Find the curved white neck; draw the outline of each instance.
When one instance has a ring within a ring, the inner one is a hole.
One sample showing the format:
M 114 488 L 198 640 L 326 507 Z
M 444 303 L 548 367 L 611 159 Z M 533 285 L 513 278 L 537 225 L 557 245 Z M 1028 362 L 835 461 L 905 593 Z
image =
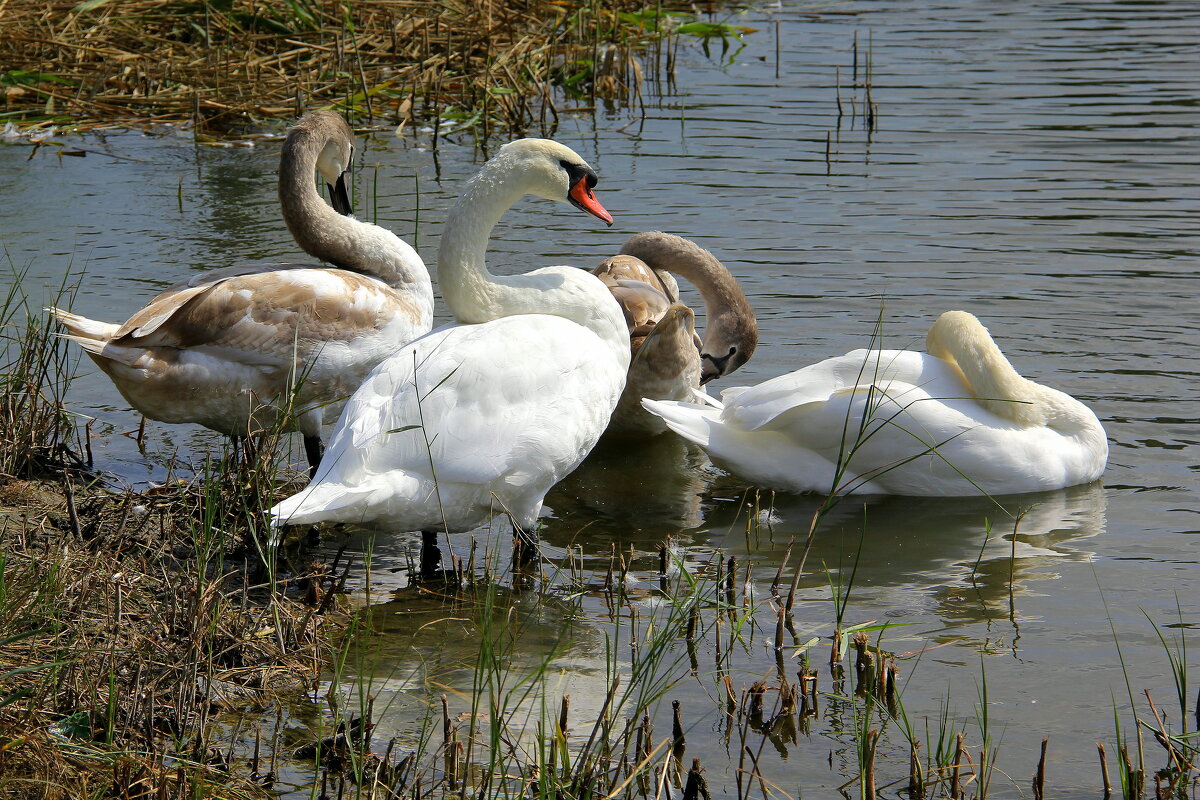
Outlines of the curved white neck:
M 1065 433 L 1074 433 L 1099 427 L 1095 416 L 1086 406 L 1063 392 L 1043 386 L 1021 376 L 1012 366 L 980 322 L 967 312 L 945 312 L 935 323 L 927 336 L 927 349 L 930 354 L 951 362 L 959 368 L 979 403 L 993 413 L 1023 425 L 1046 425 Z
M 491 275 L 486 266 L 486 251 L 491 232 L 505 211 L 517 202 L 526 192 L 521 176 L 490 161 L 482 171 L 468 180 L 465 190 L 449 212 L 439 247 L 437 270 L 440 291 L 448 307 L 459 322 L 473 324 L 521 313 L 551 313 L 538 306 L 538 297 L 528 297 L 521 284 L 522 275 L 507 277 Z
M 449 213 L 440 244 L 437 268 L 440 292 L 459 323 L 477 324 L 508 316 L 523 314 L 544 314 L 561 316 L 590 329 L 628 358 L 629 342 L 624 317 L 617 302 L 598 278 L 583 270 L 570 267 L 554 267 L 511 276 L 495 276 L 486 269 L 485 255 L 490 233 L 504 212 L 530 191 L 530 179 L 520 170 L 497 157 L 469 181 L 463 194 Z
M 310 255 L 341 268 L 372 276 L 424 300 L 432 307 L 432 287 L 427 269 L 412 247 L 386 229 L 339 214 L 324 201 L 316 187 L 314 178 L 317 160 L 325 143 L 321 137 L 308 134 L 294 137 L 281 155 L 279 195 L 283 217 L 297 244 Z

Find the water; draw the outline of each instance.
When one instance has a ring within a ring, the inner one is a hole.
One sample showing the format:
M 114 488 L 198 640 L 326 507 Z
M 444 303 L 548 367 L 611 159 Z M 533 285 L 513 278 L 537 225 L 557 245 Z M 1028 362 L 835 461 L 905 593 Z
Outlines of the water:
M 554 263 L 593 266 L 636 230 L 661 229 L 693 238 L 722 258 L 741 280 L 758 313 L 762 341 L 753 360 L 725 385 L 751 384 L 864 344 L 881 313 L 887 346 L 917 346 L 940 311 L 962 307 L 981 317 L 1022 374 L 1075 395 L 1096 410 L 1111 437 L 1110 463 L 1101 486 L 992 501 L 876 498 L 840 505 L 823 528 L 808 562 L 855 578 L 845 622 L 904 621 L 884 638 L 897 653 L 943 645 L 900 662 L 905 708 L 920 727 L 947 714 L 977 747 L 976 692 L 985 684 L 1000 766 L 991 794 L 1013 798 L 1027 790 L 1041 736 L 1051 736 L 1048 787 L 1065 796 L 1100 788 L 1094 742 L 1107 742 L 1115 781 L 1114 704 L 1131 734 L 1127 680 L 1145 720 L 1144 688 L 1180 730 L 1169 666 L 1149 617 L 1169 636 L 1193 630 L 1200 616 L 1197 558 L 1200 403 L 1196 394 L 1199 149 L 1200 7 L 1174 3 L 997 4 L 956 0 L 939 4 L 855 2 L 816 7 L 788 3 L 731 20 L 759 29 L 731 59 L 683 45 L 677 94 L 651 105 L 641 125 L 620 113 L 565 118 L 558 135 L 599 169 L 599 197 L 618 220 L 611 231 L 570 209 L 528 198 L 506 216 L 492 239 L 491 263 L 501 271 Z M 279 221 L 273 184 L 277 147 L 194 148 L 185 134 L 88 138 L 86 158 L 55 157 L 52 148 L 0 147 L 0 241 L 36 296 L 69 266 L 87 268 L 71 307 L 91 317 L 122 320 L 162 286 L 194 271 L 249 260 L 292 260 L 296 251 Z M 748 534 L 746 487 L 671 438 L 599 453 L 548 496 L 544 535 L 550 558 L 582 546 L 583 569 L 604 575 L 611 543 L 634 551 L 632 589 L 646 615 L 655 605 L 657 547 L 668 534 L 688 568 L 702 573 L 716 550 L 752 562 L 759 622 L 734 660 L 733 682 L 740 688 L 774 668 L 768 586 L 791 536 L 806 533 L 816 499 L 762 499 Z M 401 570 L 413 538 L 389 533 L 373 539 L 375 620 L 387 632 L 376 643 L 381 733 L 411 738 L 426 696 L 470 689 L 471 629 L 412 598 Z M 437 165 L 419 141 L 372 138 L 357 178 L 357 208 L 408 238 L 419 229 L 421 252 L 432 262 L 444 210 L 476 164 L 470 143 L 444 142 Z M 559 667 L 579 718 L 594 716 L 603 681 L 607 612 L 594 590 L 575 600 L 518 601 L 528 611 L 516 667 L 529 667 L 557 643 Z M 139 422 L 110 385 L 85 361 L 69 401 L 97 420 L 97 462 L 135 484 L 159 478 L 168 452 L 198 462 L 220 442 L 197 428 L 152 425 L 147 456 L 123 435 Z M 857 774 L 852 741 L 835 725 L 834 702 L 798 745 L 762 751 L 761 771 L 793 795 L 826 796 Z M 707 666 L 667 693 L 685 703 L 689 754 L 703 757 L 715 795 L 731 796 L 738 749 L 724 750 L 715 680 Z M 796 617 L 805 636 L 832 632 L 831 590 L 820 569 L 801 581 Z M 880 784 L 907 776 L 907 746 L 891 726 L 885 734 Z M 870 64 L 877 127 L 868 132 L 851 53 L 857 33 L 859 82 Z M 350 535 L 350 549 L 368 549 L 369 531 Z M 1166 763 L 1147 735 L 1148 767 Z M 702 664 L 712 665 L 711 641 L 700 650 Z M 1028 510 L 1013 536 L 1013 515 Z

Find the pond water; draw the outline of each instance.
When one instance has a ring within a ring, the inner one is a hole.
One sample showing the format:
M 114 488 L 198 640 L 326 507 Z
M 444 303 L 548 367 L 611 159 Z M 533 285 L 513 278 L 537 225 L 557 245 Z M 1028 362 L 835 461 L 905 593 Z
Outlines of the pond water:
M 489 258 L 499 272 L 555 263 L 593 266 L 637 230 L 662 229 L 694 239 L 720 257 L 739 278 L 758 313 L 761 341 L 752 362 L 715 388 L 754 383 L 865 344 L 881 314 L 886 346 L 918 346 L 939 312 L 960 307 L 980 316 L 1020 372 L 1088 402 L 1108 429 L 1112 455 L 1101 485 L 992 500 L 864 498 L 839 504 L 819 528 L 794 610 L 798 643 L 832 634 L 835 611 L 827 573 L 853 583 L 843 623 L 906 623 L 883 633 L 885 649 L 922 655 L 899 658 L 904 708 L 920 732 L 948 718 L 977 751 L 982 688 L 998 760 L 992 796 L 1025 796 L 1043 735 L 1051 738 L 1047 786 L 1062 797 L 1100 790 L 1096 742 L 1105 741 L 1116 782 L 1114 708 L 1132 737 L 1131 692 L 1142 719 L 1153 720 L 1141 691 L 1148 689 L 1174 733 L 1185 728 L 1160 635 L 1182 637 L 1200 624 L 1200 498 L 1197 493 L 1200 200 L 1200 6 L 1170 3 L 847 2 L 809 6 L 786 2 L 728 19 L 757 29 L 736 52 L 681 44 L 677 90 L 647 105 L 644 122 L 619 112 L 565 118 L 557 134 L 600 171 L 599 196 L 617 220 L 607 231 L 579 213 L 529 198 L 508 213 L 494 234 Z M 56 156 L 54 147 L 0 146 L 0 242 L 36 299 L 68 270 L 84 271 L 69 306 L 90 317 L 121 321 L 160 288 L 194 271 L 245 261 L 294 259 L 297 251 L 279 220 L 273 182 L 278 153 L 272 140 L 234 148 L 195 147 L 186 133 L 100 135 L 69 144 L 86 157 Z M 818 498 L 755 496 L 676 439 L 664 436 L 641 447 L 604 447 L 548 496 L 543 536 L 550 561 L 572 552 L 585 589 L 521 597 L 523 632 L 511 665 L 528 669 L 557 647 L 554 669 L 580 718 L 596 717 L 604 693 L 609 610 L 597 588 L 615 545 L 630 555 L 630 607 L 655 614 L 659 545 L 670 535 L 675 556 L 695 575 L 711 575 L 718 556 L 751 563 L 751 621 L 726 664 L 738 691 L 775 670 L 770 584 L 792 538 L 806 535 Z M 390 532 L 358 531 L 327 544 L 372 554 L 373 690 L 382 735 L 412 739 L 428 699 L 449 689 L 453 711 L 465 710 L 477 648 L 470 628 L 410 593 L 403 569 L 415 540 Z M 470 140 L 444 139 L 436 164 L 425 137 L 380 136 L 368 140 L 356 181 L 357 209 L 412 241 L 432 264 L 444 211 L 479 160 Z M 68 399 L 74 410 L 97 418 L 97 464 L 136 485 L 163 477 L 166 454 L 199 464 L 220 438 L 189 426 L 150 425 L 147 454 L 126 435 L 140 420 L 86 360 Z M 829 698 L 810 732 L 759 755 L 760 772 L 792 796 L 827 796 L 859 775 L 845 702 Z M 695 676 L 682 665 L 665 699 L 682 701 L 690 756 L 702 757 L 715 796 L 734 796 L 739 746 L 728 746 L 712 641 L 704 642 Z M 909 745 L 885 724 L 878 773 L 883 795 L 902 795 Z M 1166 764 L 1164 752 L 1145 734 L 1149 769 Z M 499 521 L 475 538 L 483 547 L 504 538 Z M 655 721 L 659 733 L 670 728 L 669 703 Z M 823 666 L 829 643 L 823 637 L 812 658 Z M 472 537 L 461 536 L 451 546 L 465 555 Z M 869 68 L 872 125 L 864 112 Z

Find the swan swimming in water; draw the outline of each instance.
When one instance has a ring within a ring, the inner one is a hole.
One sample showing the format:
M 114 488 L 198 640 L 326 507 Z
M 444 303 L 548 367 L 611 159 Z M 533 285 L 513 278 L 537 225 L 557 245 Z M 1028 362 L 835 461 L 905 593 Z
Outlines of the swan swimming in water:
M 458 323 L 444 326 L 402 348 L 375 369 L 346 404 L 312 484 L 270 510 L 274 526 L 332 521 L 388 524 L 402 531 L 423 531 L 423 554 L 435 549 L 436 531 L 459 532 L 475 528 L 500 513 L 508 513 L 521 538 L 531 535 L 546 492 L 584 459 L 604 430 L 623 387 L 629 362 L 629 339 L 620 307 L 598 278 L 574 267 L 548 267 L 513 276 L 495 276 L 487 270 L 484 257 L 490 233 L 504 211 L 526 194 L 571 203 L 611 224 L 611 217 L 592 194 L 596 174 L 574 151 L 551 140 L 523 139 L 505 145 L 467 184 L 463 194 L 449 213 L 438 252 L 439 286 Z
M 307 253 L 332 264 L 333 268 L 289 264 L 233 267 L 204 273 L 166 289 L 122 325 L 100 322 L 57 308 L 47 309 L 67 330 L 65 337 L 80 344 L 134 408 L 150 419 L 171 423 L 196 423 L 231 436 L 252 434 L 268 429 L 290 411 L 293 425 L 302 432 L 311 470 L 320 462 L 322 418 L 334 412 L 378 362 L 432 327 L 433 294 L 428 270 L 413 248 L 386 229 L 352 218 L 344 179 L 352 158 L 354 136 L 347 122 L 333 112 L 311 112 L 290 129 L 281 152 L 279 194 L 283 216 L 295 240 Z M 334 209 L 324 202 L 313 183 L 315 170 L 333 187 Z
M 668 431 L 666 423 L 641 407 L 641 399 L 670 400 L 690 399 L 694 390 L 713 379 L 730 374 L 748 361 L 758 343 L 755 314 L 734 276 L 710 252 L 681 237 L 655 231 L 636 234 L 624 243 L 619 255 L 607 259 L 592 271 L 607 285 L 622 307 L 630 334 L 632 359 L 626 385 L 607 432 L 617 436 L 653 436 Z M 702 341 L 695 335 L 693 310 L 678 301 L 679 289 L 672 272 L 682 276 L 698 288 L 705 303 L 707 320 Z
M 857 350 L 750 387 L 726 389 L 720 402 L 644 402 L 645 408 L 662 417 L 672 429 L 701 446 L 716 463 L 760 486 L 790 491 L 949 496 L 1020 493 L 1056 489 L 1095 481 L 1103 472 L 1109 451 L 1104 429 L 1091 409 L 1063 392 L 1040 385 L 1020 376 L 997 347 L 985 327 L 969 312 L 945 312 L 928 331 L 926 353 L 897 350 Z

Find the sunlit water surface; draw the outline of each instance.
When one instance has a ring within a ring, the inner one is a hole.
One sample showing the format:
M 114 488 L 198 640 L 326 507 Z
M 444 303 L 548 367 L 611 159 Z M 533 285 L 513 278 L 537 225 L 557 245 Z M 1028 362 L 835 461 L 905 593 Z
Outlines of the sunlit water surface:
M 1149 617 L 1168 635 L 1182 635 L 1200 619 L 1197 368 L 1200 165 L 1200 7 L 1175 3 L 970 3 L 852 2 L 811 7 L 790 3 L 730 20 L 758 29 L 735 54 L 682 45 L 677 93 L 649 105 L 644 123 L 620 113 L 565 118 L 558 134 L 601 172 L 599 195 L 618 221 L 610 231 L 565 206 L 527 198 L 505 217 L 492 240 L 491 262 L 499 271 L 562 263 L 593 266 L 637 230 L 661 229 L 693 238 L 718 255 L 741 280 L 758 313 L 762 341 L 753 360 L 726 384 L 754 383 L 865 344 L 881 314 L 886 346 L 918 346 L 937 313 L 959 307 L 982 317 L 1018 370 L 1088 402 L 1108 428 L 1112 454 L 1102 485 L 997 501 L 878 498 L 842 503 L 817 535 L 795 611 L 801 640 L 830 634 L 835 611 L 823 567 L 854 581 L 845 621 L 908 623 L 884 633 L 885 645 L 899 653 L 944 645 L 900 662 L 904 707 L 920 729 L 945 715 L 977 738 L 978 689 L 985 684 L 1000 768 L 991 793 L 1011 798 L 1027 792 L 1041 736 L 1051 737 L 1049 784 L 1061 797 L 1099 789 L 1095 741 L 1114 742 L 1114 704 L 1130 732 L 1127 689 L 1149 689 L 1177 732 L 1181 723 L 1167 660 Z M 246 261 L 295 259 L 297 251 L 280 221 L 274 192 L 277 140 L 248 148 L 195 148 L 185 133 L 89 137 L 86 158 L 56 157 L 54 148 L 0 147 L 0 241 L 36 299 L 69 268 L 82 275 L 70 306 L 88 316 L 121 321 L 161 287 L 195 271 Z M 816 499 L 755 497 L 676 439 L 664 437 L 644 447 L 602 448 L 547 498 L 543 536 L 550 559 L 580 547 L 583 569 L 605 574 L 611 545 L 634 551 L 631 590 L 647 616 L 655 605 L 657 547 L 668 535 L 689 569 L 701 575 L 718 551 L 753 564 L 752 590 L 761 611 L 731 661 L 735 687 L 769 675 L 774 663 L 769 585 L 791 538 L 807 532 Z M 427 699 L 448 688 L 457 711 L 464 709 L 476 650 L 471 627 L 446 617 L 405 590 L 411 535 L 351 533 L 350 552 L 372 551 L 373 622 L 385 632 L 371 643 L 381 735 L 411 740 Z M 444 212 L 480 156 L 468 140 L 444 139 L 437 163 L 421 138 L 381 136 L 366 141 L 356 186 L 358 212 L 413 240 L 432 265 Z M 522 599 L 524 634 L 512 666 L 527 669 L 553 648 L 578 719 L 595 718 L 603 691 L 607 608 L 593 592 Z M 72 408 L 97 418 L 97 464 L 136 485 L 162 478 L 168 453 L 198 465 L 220 439 L 194 427 L 151 424 L 147 455 L 127 435 L 140 421 L 87 360 L 69 398 Z M 792 746 L 763 749 L 761 772 L 793 795 L 826 796 L 858 774 L 852 739 L 831 720 Z M 725 748 L 711 642 L 705 642 L 698 677 L 681 670 L 667 697 L 684 701 L 689 757 L 701 756 L 715 794 L 731 797 L 739 747 Z M 907 775 L 907 745 L 892 727 L 885 734 L 880 784 Z M 853 84 L 856 33 L 860 85 L 870 64 L 876 128 L 864 129 L 864 88 Z M 504 538 L 499 522 L 476 538 L 481 548 Z M 452 543 L 461 556 L 471 545 L 464 535 Z

